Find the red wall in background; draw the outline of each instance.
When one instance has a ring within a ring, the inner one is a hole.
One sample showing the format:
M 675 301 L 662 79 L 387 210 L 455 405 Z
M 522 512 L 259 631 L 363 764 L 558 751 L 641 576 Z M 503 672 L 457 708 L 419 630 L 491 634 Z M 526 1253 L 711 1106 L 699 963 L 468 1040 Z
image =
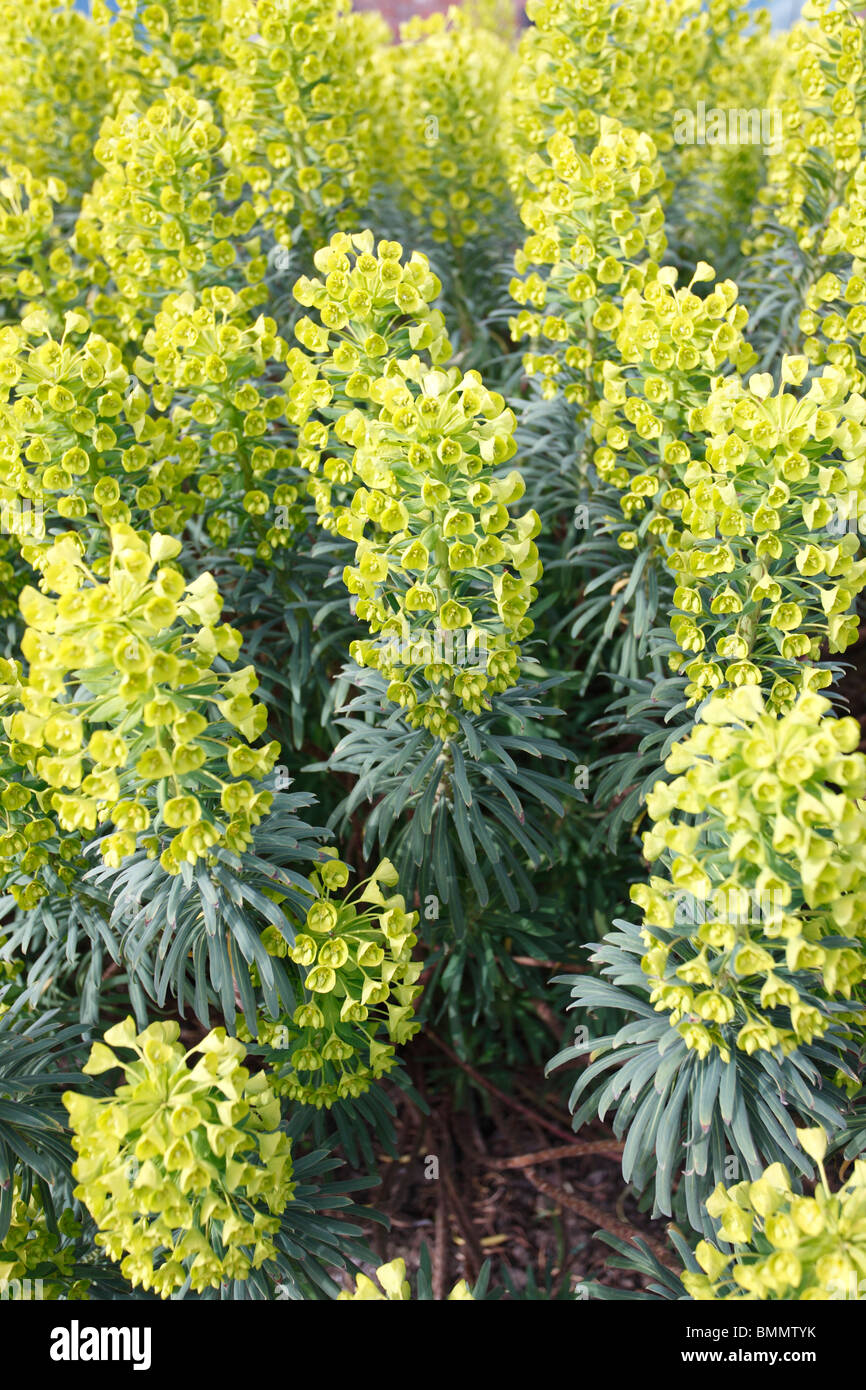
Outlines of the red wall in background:
M 415 16 L 427 16 L 436 11 L 445 11 L 449 6 L 449 0 L 354 0 L 353 8 L 360 10 L 379 10 L 395 32 L 400 25 Z M 519 23 L 523 21 L 524 11 L 524 0 L 515 0 L 515 10 Z
M 402 23 L 417 15 L 426 16 L 437 10 L 447 10 L 447 0 L 413 0 L 355 0 L 353 7 L 358 10 L 379 10 L 394 30 Z

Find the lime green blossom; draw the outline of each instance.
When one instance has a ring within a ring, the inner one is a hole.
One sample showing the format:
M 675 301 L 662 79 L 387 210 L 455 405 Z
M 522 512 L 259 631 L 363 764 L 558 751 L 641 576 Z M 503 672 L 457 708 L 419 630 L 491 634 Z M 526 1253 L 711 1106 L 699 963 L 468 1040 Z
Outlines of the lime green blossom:
M 280 1130 L 280 1106 L 263 1072 L 253 1075 L 243 1065 L 244 1045 L 216 1028 L 188 1053 L 178 1041 L 178 1023 L 152 1023 L 138 1035 L 131 1017 L 107 1030 L 104 1042 L 94 1043 L 85 1071 L 94 1076 L 120 1067 L 125 1079 L 111 1097 L 99 1099 L 71 1091 L 64 1094 L 78 1156 L 72 1170 L 78 1182 L 74 1195 L 87 1206 L 99 1229 L 96 1240 L 135 1288 L 152 1289 L 165 1298 L 189 1280 L 195 1291 L 217 1286 L 226 1279 L 243 1279 L 277 1253 L 272 1238 L 280 1227 L 279 1216 L 293 1196 L 291 1142 Z M 134 1052 L 134 1061 L 121 1060 L 112 1049 Z
M 405 1261 L 398 1258 L 377 1268 L 376 1273 L 377 1284 L 365 1274 L 356 1275 L 354 1291 L 341 1291 L 337 1301 L 409 1301 L 412 1297 L 411 1286 L 406 1277 Z M 459 1280 L 448 1295 L 448 1301 L 474 1300 L 465 1280 Z
M 0 1296 L 10 1297 L 7 1290 L 13 1281 L 31 1281 L 30 1297 L 38 1296 L 45 1299 L 83 1300 L 88 1298 L 88 1279 L 79 1277 L 74 1267 L 76 1263 L 76 1243 L 81 1234 L 81 1227 L 69 1210 L 62 1212 L 57 1219 L 57 1230 L 49 1230 L 43 1205 L 37 1191 L 31 1191 L 26 1200 L 22 1194 L 20 1180 L 16 1178 L 14 1182 L 11 1221 L 8 1232 L 0 1244 Z
M 703 708 L 694 731 L 674 745 L 665 764 L 674 780 L 658 783 L 646 800 L 653 826 L 643 837 L 645 857 L 661 861 L 666 871 L 631 889 L 632 899 L 643 907 L 646 954 L 642 961 L 656 1010 L 668 1013 L 689 1046 L 705 1055 L 715 1047 L 728 1059 L 733 1045 L 749 1053 L 778 1047 L 785 1053 L 825 1032 L 831 1017 L 826 1002 L 850 998 L 866 975 L 866 876 L 863 849 L 866 838 L 866 758 L 856 750 L 861 736 L 855 720 L 830 717 L 831 702 L 814 693 L 803 693 L 784 717 L 770 712 L 758 690 L 750 685 L 712 699 Z M 822 944 L 841 934 L 851 941 Z
M 710 1241 L 702 1240 L 694 1251 L 702 1272 L 684 1272 L 681 1281 L 695 1300 L 830 1301 L 862 1299 L 866 1264 L 866 1162 L 856 1159 L 852 1171 L 836 1192 L 831 1192 L 822 1165 L 828 1138 L 822 1129 L 797 1130 L 800 1144 L 819 1165 L 822 1180 L 811 1197 L 794 1192 L 787 1169 L 778 1161 L 767 1168 L 757 1180 L 741 1182 L 727 1189 L 720 1182 L 706 1204 L 709 1214 L 719 1222 L 719 1238 L 734 1247 L 725 1253 Z
M 398 881 L 391 861 L 383 860 L 370 878 L 342 900 L 335 895 L 348 882 L 349 868 L 334 857 L 310 877 L 318 896 L 307 911 L 304 929 L 290 946 L 273 927 L 264 934 L 269 953 L 287 957 L 299 967 L 303 986 L 301 1001 L 290 1017 L 259 1020 L 259 1038 L 274 1051 L 272 1083 L 276 1092 L 298 1102 L 328 1108 L 337 1101 L 360 1095 L 395 1065 L 395 1046 L 409 1041 L 421 1028 L 413 1018 L 421 964 L 411 959 L 419 913 L 407 911 L 403 896 L 389 891 Z

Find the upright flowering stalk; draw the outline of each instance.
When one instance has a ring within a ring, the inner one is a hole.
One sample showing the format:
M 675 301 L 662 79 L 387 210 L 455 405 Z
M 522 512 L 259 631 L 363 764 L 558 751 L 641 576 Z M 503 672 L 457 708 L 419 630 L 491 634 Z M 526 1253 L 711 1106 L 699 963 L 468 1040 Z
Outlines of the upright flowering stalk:
M 275 550 L 289 543 L 297 527 L 307 524 L 297 504 L 299 492 L 286 471 L 295 464 L 294 433 L 278 427 L 284 412 L 284 399 L 275 367 L 284 360 L 288 345 L 277 334 L 275 321 L 262 315 L 254 320 L 244 310 L 239 296 L 226 286 L 216 286 L 199 294 L 169 295 L 144 338 L 141 355 L 134 362 L 137 378 L 150 387 L 154 404 L 170 415 L 171 427 L 154 444 L 155 460 L 135 497 L 158 520 L 171 506 L 177 527 L 190 515 L 202 515 L 212 543 L 225 550 L 231 542 L 240 563 L 250 569 L 256 559 L 267 562 Z M 242 551 L 243 532 L 249 532 L 253 543 Z M 185 485 L 191 475 L 195 486 Z
M 531 231 L 515 261 L 520 278 L 511 282 L 511 297 L 526 308 L 510 324 L 516 341 L 529 334 L 534 344 L 524 361 L 529 374 L 540 374 L 545 397 L 560 393 L 575 409 L 584 431 L 583 465 L 592 465 L 601 483 L 622 492 L 621 506 L 626 517 L 645 507 L 665 477 L 689 460 L 684 436 L 693 431 L 689 411 L 703 403 L 714 379 L 735 364 L 741 371 L 756 359 L 741 337 L 746 318 L 732 281 L 721 281 L 703 295 L 695 287 L 713 278 L 713 267 L 701 261 L 687 284 L 680 286 L 675 269 L 658 265 L 666 247 L 663 210 L 658 196 L 662 175 L 655 146 L 647 136 L 603 117 L 598 140 L 587 156 L 564 134 L 549 140 L 546 159 L 534 155 L 526 171 L 538 190 L 524 202 L 520 215 Z M 634 540 L 625 535 L 619 543 L 628 549 Z
M 3 691 L 3 726 L 12 760 L 28 773 L 6 840 L 7 870 L 16 875 L 24 824 L 40 811 L 64 831 L 93 834 L 99 824 L 112 823 L 115 829 L 100 842 L 103 859 L 114 865 L 142 844 L 172 874 L 222 844 L 238 850 L 251 843 L 251 829 L 271 806 L 272 793 L 255 790 L 245 776 L 264 777 L 276 760 L 279 745 L 250 746 L 264 730 L 267 711 L 251 697 L 258 681 L 251 666 L 225 676 L 211 669 L 219 656 L 236 659 L 241 635 L 218 621 L 222 603 L 211 575 L 203 574 L 190 585 L 170 562 L 180 551 L 180 542 L 160 534 L 146 539 L 126 525 L 113 526 L 104 580 L 86 563 L 76 535 L 69 533 L 35 556 L 44 589 L 26 588 L 21 595 L 21 611 L 28 625 L 21 647 L 29 668 L 11 667 Z
M 658 702 L 672 719 L 716 690 L 743 687 L 702 707 L 697 728 L 674 744 L 664 766 L 674 781 L 656 784 L 646 803 L 656 826 L 644 838 L 645 855 L 665 868 L 631 894 L 644 910 L 641 965 L 637 930 L 624 923 L 597 953 L 617 985 L 575 982 L 574 996 L 587 1006 L 613 1003 L 642 1017 L 598 1044 L 566 1050 L 562 1058 L 593 1050 L 593 1064 L 574 1089 L 580 1117 L 619 1104 L 619 1133 L 633 1125 L 625 1176 L 655 1185 L 660 1210 L 670 1210 L 671 1145 L 684 1133 L 694 1155 L 684 1194 L 694 1228 L 707 1227 L 702 1208 L 710 1173 L 720 1176 L 729 1149 L 754 1172 L 757 1155 L 778 1155 L 791 1123 L 759 1089 L 767 1072 L 804 1114 L 819 1075 L 827 1126 L 840 1126 L 843 1102 L 834 1066 L 853 1039 L 862 993 L 862 886 L 855 866 L 862 832 L 862 771 L 857 726 L 828 720 L 829 704 L 813 693 L 833 680 L 824 657 L 848 648 L 858 635 L 853 600 L 864 582 L 857 523 L 861 510 L 862 401 L 849 344 L 782 357 L 777 380 L 767 372 L 743 378 L 757 355 L 741 338 L 746 319 L 733 284 L 723 281 L 702 298 L 692 289 L 714 273 L 702 262 L 687 289 L 677 289 L 675 272 L 651 267 L 636 291 L 627 287 L 614 325 L 615 349 L 600 370 L 604 398 L 591 405 L 595 475 L 623 495 L 607 522 L 623 549 L 653 547 L 659 571 L 675 580 L 670 599 L 674 673 Z M 859 268 L 855 261 L 847 290 L 855 307 L 844 333 L 856 332 Z M 859 219 L 855 191 L 853 220 L 841 210 L 832 225 L 840 232 Z M 843 283 L 826 279 L 815 292 L 832 299 Z M 626 780 L 641 783 L 644 769 L 635 756 Z M 657 1176 L 649 1170 L 653 1147 L 663 1155 Z M 626 582 L 629 594 L 641 579 L 637 565 Z M 650 1007 L 671 1021 L 659 1030 Z M 599 1079 L 619 1064 L 621 1077 Z
M 860 538 L 847 521 L 864 509 L 862 450 L 864 399 L 848 393 L 844 373 L 828 366 L 802 394 L 796 390 L 809 371 L 806 357 L 785 357 L 778 391 L 770 374 L 752 375 L 746 388 L 737 376 L 717 385 L 704 407 L 691 411 L 691 428 L 705 439 L 704 456 L 689 460 L 679 485 L 663 499 L 681 522 L 666 529 L 667 564 L 676 578 L 671 625 L 680 650 L 670 664 L 688 674 L 687 697 L 692 704 L 716 687 L 755 684 L 766 690 L 771 708 L 789 709 L 798 689 L 828 686 L 833 672 L 818 666 L 825 642 L 830 653 L 845 651 L 857 638 L 858 622 L 852 604 L 866 582 L 866 560 L 859 558 Z
M 317 309 L 321 323 L 303 318 L 295 330 L 310 356 L 295 348 L 287 358 L 289 417 L 300 426 L 299 459 L 312 470 L 311 491 L 324 524 L 356 542 L 356 563 L 345 570 L 345 583 L 357 599 L 355 613 L 379 639 L 352 644 L 352 654 L 359 663 L 376 667 L 388 679 L 388 697 L 405 708 L 409 722 L 442 737 L 457 732 L 455 709 L 479 710 L 492 694 L 516 683 L 518 643 L 533 630 L 528 611 L 540 569 L 534 541 L 541 522 L 532 510 L 513 521 L 508 509 L 524 492 L 518 472 L 501 476 L 497 469 L 514 454 L 514 418 L 501 397 L 486 390 L 478 374 L 443 366 L 448 351 L 440 314 L 427 308 L 440 289 L 423 256 L 416 252 L 404 265 L 400 245 L 381 241 L 374 255 L 372 232 L 351 237 L 339 233 L 315 258 L 324 280 L 302 278 L 294 291 L 302 304 Z M 465 670 L 453 657 L 452 634 L 470 653 Z
M 218 1286 L 224 1279 L 243 1279 L 277 1253 L 272 1237 L 280 1228 L 279 1216 L 293 1196 L 291 1142 L 280 1130 L 280 1106 L 263 1072 L 252 1075 L 243 1064 L 245 1046 L 217 1028 L 188 1053 L 178 1041 L 178 1023 L 152 1023 L 140 1034 L 129 1017 L 106 1032 L 104 1042 L 94 1043 L 85 1073 L 97 1075 L 120 1068 L 125 1079 L 110 1098 L 100 1099 L 72 1091 L 64 1094 L 78 1156 L 72 1170 L 79 1183 L 74 1194 L 86 1204 L 100 1230 L 96 1238 L 132 1285 L 153 1290 L 165 1298 L 188 1281 L 196 1291 Z M 134 1053 L 133 1061 L 119 1058 L 112 1048 Z
M 258 1036 L 269 1047 L 274 1090 L 296 1102 L 330 1108 L 335 1102 L 362 1094 L 396 1064 L 394 1044 L 406 1043 L 421 1029 L 413 1019 L 413 1002 L 421 988 L 416 982 L 423 967 L 411 959 L 419 913 L 406 911 L 404 896 L 394 892 L 399 876 L 390 861 L 382 861 L 369 879 L 340 900 L 334 895 L 348 883 L 349 867 L 333 857 L 310 877 L 316 897 L 307 910 L 304 927 L 291 946 L 275 928 L 267 929 L 264 940 L 271 955 L 289 958 L 300 970 L 302 999 L 290 1016 L 258 1020 Z
M 470 12 L 452 5 L 446 13 L 414 18 L 401 26 L 399 44 L 378 49 L 376 67 L 381 81 L 384 121 L 379 130 L 376 150 L 380 177 L 385 184 L 396 182 L 398 200 L 414 222 L 417 232 L 452 248 L 458 254 L 468 239 L 487 235 L 502 217 L 508 201 L 503 133 L 503 105 L 514 70 L 514 56 L 506 41 L 475 22 Z
M 238 197 L 244 184 L 253 189 L 253 204 L 262 224 L 284 248 L 292 247 L 299 227 L 315 247 L 337 227 L 354 223 L 369 200 L 374 131 L 382 115 L 371 61 L 375 46 L 384 42 L 388 30 L 378 14 L 353 14 L 349 0 L 229 0 L 222 6 L 225 26 L 221 64 L 217 72 L 219 110 L 227 138 L 220 154 L 229 171 L 224 187 L 228 198 Z
M 790 31 L 773 98 L 779 102 L 784 125 L 781 147 L 771 152 L 766 186 L 759 197 L 754 219 L 758 238 L 752 249 L 762 251 L 789 234 L 804 253 L 815 251 L 833 213 L 844 201 L 848 180 L 864 156 L 864 129 L 861 115 L 864 86 L 864 25 L 850 0 L 806 0 L 800 22 Z
M 621 297 L 642 285 L 664 250 L 663 215 L 656 191 L 663 179 L 652 139 L 609 118 L 602 118 L 598 140 L 585 155 L 568 135 L 558 133 L 546 144 L 546 159 L 536 152 L 529 160 L 525 176 L 537 187 L 521 204 L 521 217 L 531 232 L 515 259 L 516 270 L 527 278 L 513 281 L 509 289 L 516 302 L 546 314 L 525 310 L 510 324 L 515 341 L 530 334 L 546 351 L 533 350 L 524 360 L 529 374 L 541 373 L 544 395 L 550 397 L 560 389 L 569 402 L 588 408 L 600 395 L 601 383 L 595 347 L 602 334 L 610 335 L 622 318 Z
M 75 208 L 95 173 L 93 146 L 101 120 L 110 101 L 105 68 L 99 57 L 100 40 L 97 24 L 69 0 L 35 0 L 23 6 L 19 0 L 5 0 L 0 9 L 0 30 L 4 37 L 4 58 L 0 81 L 0 147 L 3 159 L 26 165 L 35 179 L 59 179 L 67 193 L 62 202 Z
M 743 34 L 750 19 L 744 5 L 730 0 L 715 0 L 703 9 L 696 0 L 598 0 L 530 0 L 526 12 L 531 24 L 521 39 L 518 70 L 511 94 L 511 182 L 519 197 L 524 196 L 527 159 L 556 133 L 593 144 L 605 116 L 641 130 L 657 144 L 668 176 L 680 177 L 706 155 L 675 139 L 675 116 L 681 110 L 693 110 L 698 99 L 714 106 L 719 95 L 736 91 L 740 66 L 767 26 L 761 23 L 749 38 Z
M 774 94 L 774 80 L 784 53 L 785 36 L 770 33 L 771 11 L 735 4 L 729 7 L 730 25 L 713 23 L 712 58 L 705 69 L 707 80 L 673 112 L 674 149 L 661 156 L 671 175 L 672 187 L 667 210 L 667 232 L 678 261 L 692 267 L 711 249 L 714 265 L 739 278 L 750 269 L 743 258 L 743 236 L 749 232 L 756 200 L 781 133 L 781 117 Z M 707 122 L 721 124 L 721 134 L 711 141 Z
M 286 415 L 298 432 L 297 459 L 310 473 L 309 490 L 323 527 L 355 543 L 354 562 L 343 570 L 357 618 L 371 634 L 349 647 L 356 666 L 346 669 L 360 693 L 346 710 L 347 733 L 329 764 L 359 778 L 350 806 L 366 797 L 373 804 L 364 835 L 368 855 L 376 841 L 396 862 L 405 892 L 434 893 L 459 923 L 465 920 L 456 863 L 462 863 L 482 901 L 487 902 L 486 873 L 495 877 L 510 908 L 518 907 L 518 886 L 532 897 L 522 860 L 540 864 L 553 850 L 542 828 L 524 810 L 524 795 L 562 814 L 569 785 L 526 767 L 522 755 L 564 757 L 555 741 L 524 736 L 526 718 L 538 718 L 537 689 L 519 679 L 520 645 L 534 630 L 529 612 L 541 566 L 535 541 L 541 523 L 534 510 L 511 515 L 525 488 L 520 473 L 504 468 L 515 452 L 513 414 L 477 373 L 452 366 L 442 313 L 430 307 L 441 287 L 424 254 L 405 257 L 398 242 L 379 242 L 368 232 L 336 235 L 314 258 L 321 278 L 302 277 L 294 292 L 302 305 L 318 312 L 296 323 L 297 348 L 287 354 Z M 522 732 L 511 736 L 513 710 Z
M 681 1281 L 695 1300 L 828 1301 L 862 1299 L 866 1242 L 866 1163 L 858 1158 L 850 1173 L 835 1192 L 830 1189 L 823 1165 L 828 1137 L 821 1128 L 797 1130 L 798 1140 L 819 1165 L 821 1179 L 812 1197 L 797 1193 L 785 1166 L 778 1162 L 768 1166 L 757 1180 L 740 1182 L 729 1187 L 719 1183 L 707 1203 L 709 1214 L 719 1223 L 717 1242 L 702 1240 L 694 1251 L 701 1273 L 684 1272 Z M 723 1243 L 733 1248 L 723 1251 L 718 1246 Z
M 771 151 L 766 181 L 753 213 L 751 233 L 743 249 L 756 261 L 755 286 L 786 286 L 782 325 L 785 347 L 803 351 L 814 365 L 831 364 L 845 372 L 851 390 L 862 391 L 866 377 L 862 341 L 866 325 L 866 213 L 864 209 L 864 166 L 866 131 L 862 117 L 866 95 L 866 35 L 862 15 L 846 0 L 832 7 L 828 0 L 807 0 L 802 18 L 816 22 L 797 24 L 787 37 L 785 59 L 780 67 L 771 99 L 782 117 L 782 143 Z M 790 293 L 792 280 L 799 290 L 799 297 Z
M 701 295 L 697 287 L 714 277 L 713 267 L 701 261 L 687 284 L 681 286 L 672 267 L 652 268 L 643 288 L 627 288 L 623 294 L 621 310 L 606 345 L 609 358 L 601 363 L 601 397 L 591 410 L 592 471 L 616 509 L 607 523 L 622 551 L 652 548 L 657 555 L 665 555 L 681 501 L 682 480 L 700 467 L 708 443 L 700 424 L 700 408 L 731 366 L 747 366 L 754 358 L 742 337 L 747 311 L 739 304 L 737 287 L 729 280 L 717 282 L 709 293 Z
M 546 392 L 559 390 L 591 416 L 592 466 L 600 497 L 616 505 L 603 521 L 622 549 L 648 549 L 675 578 L 672 669 L 687 674 L 686 698 L 693 703 L 710 689 L 749 682 L 765 685 L 774 705 L 784 709 L 805 681 L 814 689 L 832 679 L 829 671 L 813 668 L 828 637 L 830 653 L 844 650 L 856 638 L 857 624 L 849 609 L 863 582 L 856 525 L 863 506 L 859 460 L 862 402 L 843 367 L 829 367 L 800 395 L 793 394 L 810 372 L 807 356 L 783 358 L 779 395 L 769 374 L 753 376 L 745 388 L 739 376 L 756 357 L 741 335 L 747 317 L 731 281 L 723 281 L 701 298 L 692 286 L 712 277 L 712 268 L 701 262 L 688 287 L 676 288 L 676 273 L 647 260 L 623 265 L 617 257 L 643 251 L 644 236 L 628 203 L 627 135 L 609 124 L 592 157 L 598 168 L 592 175 L 564 136 L 550 141 L 551 166 L 538 165 L 546 196 L 528 202 L 523 213 L 534 229 L 518 261 L 549 263 L 553 269 L 512 285 L 513 295 L 559 314 L 521 313 L 512 326 L 569 345 L 526 357 L 529 368 L 544 372 Z M 615 200 L 612 215 L 596 222 L 593 202 L 606 191 Z M 580 320 L 569 302 L 586 295 L 586 341 L 577 341 Z M 581 245 L 588 268 L 568 281 Z M 606 176 L 601 157 L 606 151 L 612 172 Z
M 676 269 L 658 264 L 666 248 L 663 211 L 657 192 L 664 180 L 654 141 L 610 118 L 602 116 L 598 138 L 587 155 L 564 133 L 550 137 L 545 157 L 532 155 L 526 173 L 538 189 L 520 210 L 530 232 L 515 262 L 523 278 L 512 281 L 511 294 L 525 308 L 511 321 L 512 337 L 531 336 L 533 349 L 523 358 L 528 372 L 541 377 L 541 393 L 549 399 L 559 394 L 574 410 L 577 460 L 574 485 L 586 498 L 587 535 L 579 538 L 570 557 L 593 582 L 577 596 L 572 633 L 582 630 L 599 605 L 592 593 L 602 581 L 593 572 L 606 565 L 613 593 L 624 589 L 612 617 L 630 600 L 642 603 L 644 617 L 632 620 L 643 642 L 653 625 L 660 592 L 671 591 L 665 560 L 684 473 L 707 448 L 695 414 L 725 369 L 746 367 L 755 357 L 741 337 L 746 317 L 733 282 L 723 280 L 703 296 L 699 287 L 715 275 L 711 266 L 701 261 L 686 284 L 679 284 Z M 634 670 L 634 635 L 621 635 L 620 670 Z
M 665 764 L 675 779 L 657 786 L 646 801 L 654 827 L 643 836 L 646 859 L 663 861 L 667 872 L 632 888 L 632 898 L 644 908 L 643 938 L 649 950 L 641 963 L 652 985 L 651 1002 L 669 1015 L 688 1045 L 704 1055 L 715 1046 L 727 1060 L 733 1044 L 747 1052 L 780 1047 L 783 1054 L 821 1034 L 845 1013 L 829 1001 L 848 998 L 866 976 L 866 876 L 862 869 L 866 821 L 866 758 L 856 751 L 860 732 L 854 720 L 830 718 L 830 701 L 813 694 L 801 695 L 789 713 L 781 717 L 770 714 L 753 686 L 716 698 L 705 704 L 693 733 L 675 745 Z
M 239 294 L 247 307 L 255 307 L 267 293 L 261 288 L 267 264 L 258 237 L 251 236 L 258 215 L 250 200 L 241 200 L 241 190 L 232 189 L 228 200 L 221 200 L 219 177 L 224 177 L 215 159 L 223 138 L 210 104 L 180 86 L 171 86 L 148 104 L 139 92 L 128 93 L 103 124 L 93 152 L 105 169 L 85 198 L 75 232 L 75 249 L 88 260 L 87 275 L 105 290 L 94 299 L 93 310 L 104 319 L 105 330 L 138 343 L 168 294 L 224 283 L 229 272 L 235 277 Z M 245 252 L 239 263 L 238 246 Z

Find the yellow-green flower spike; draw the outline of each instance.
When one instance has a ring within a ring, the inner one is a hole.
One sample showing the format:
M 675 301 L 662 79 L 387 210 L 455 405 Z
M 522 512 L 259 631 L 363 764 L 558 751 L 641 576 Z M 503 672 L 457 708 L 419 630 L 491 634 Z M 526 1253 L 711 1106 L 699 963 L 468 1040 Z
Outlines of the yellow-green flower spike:
M 667 1012 L 689 1046 L 704 1056 L 716 1048 L 728 1060 L 733 1045 L 749 1053 L 780 1048 L 783 1053 L 824 1034 L 831 1017 L 825 1002 L 849 998 L 866 975 L 866 801 L 866 757 L 856 750 L 861 736 L 855 720 L 832 718 L 830 701 L 815 693 L 803 693 L 783 717 L 769 711 L 757 687 L 749 685 L 708 701 L 693 732 L 675 744 L 665 764 L 674 780 L 658 783 L 646 801 L 653 826 L 642 839 L 647 860 L 662 860 L 666 871 L 631 889 L 631 897 L 643 908 L 646 954 L 642 960 L 656 1010 Z M 850 945 L 822 944 L 841 933 L 852 940 Z
M 131 1017 L 107 1030 L 104 1043 L 94 1043 L 85 1072 L 96 1075 L 119 1067 L 126 1078 L 111 1097 L 99 1100 L 73 1091 L 64 1094 L 78 1156 L 72 1170 L 78 1182 L 74 1195 L 86 1205 L 100 1229 L 96 1239 L 131 1284 L 167 1297 L 188 1280 L 195 1291 L 217 1286 L 225 1279 L 243 1279 L 277 1253 L 272 1238 L 280 1226 L 279 1216 L 293 1196 L 291 1142 L 280 1130 L 280 1106 L 263 1072 L 254 1075 L 243 1065 L 244 1045 L 216 1028 L 188 1053 L 178 1041 L 178 1023 L 153 1023 L 138 1035 Z M 132 1060 L 120 1059 L 113 1049 L 135 1054 Z
M 525 484 L 516 469 L 503 477 L 499 469 L 514 454 L 514 417 L 499 394 L 488 391 L 478 373 L 443 365 L 450 354 L 441 313 L 428 307 L 440 289 L 425 256 L 415 252 L 404 262 L 400 244 L 374 241 L 371 232 L 337 235 L 314 258 L 323 279 L 302 278 L 295 287 L 296 299 L 317 311 L 320 323 L 304 317 L 295 328 L 301 347 L 288 353 L 287 414 L 300 427 L 298 458 L 312 473 L 310 489 L 323 525 L 356 542 L 355 565 L 344 570 L 344 583 L 356 598 L 355 613 L 377 639 L 352 643 L 351 654 L 359 664 L 377 667 L 388 680 L 387 696 L 406 709 L 409 722 L 444 738 L 457 731 L 457 708 L 477 713 L 489 705 L 489 696 L 516 683 L 519 644 L 534 628 L 528 612 L 541 570 L 535 539 L 541 522 L 533 510 L 513 519 L 508 508 L 522 497 Z M 331 425 L 315 415 L 328 405 Z
M 276 1091 L 297 1102 L 328 1108 L 337 1101 L 360 1095 L 395 1065 L 395 1046 L 408 1042 L 421 1028 L 413 1017 L 422 965 L 412 959 L 418 912 L 407 912 L 404 897 L 392 890 L 398 881 L 396 871 L 388 859 L 381 862 L 371 877 L 343 898 L 335 896 L 348 883 L 349 867 L 333 858 L 310 877 L 318 896 L 308 909 L 305 926 L 291 948 L 273 927 L 264 934 L 268 951 L 287 957 L 301 969 L 302 998 L 291 1017 L 258 1020 L 259 1039 L 274 1050 L 272 1083 Z
M 258 682 L 252 666 L 219 676 L 211 667 L 217 658 L 237 659 L 241 634 L 219 621 L 222 601 L 211 574 L 204 573 L 189 585 L 172 563 L 181 543 L 160 533 L 146 538 L 123 523 L 110 527 L 111 551 L 97 571 L 85 561 L 79 539 L 70 532 L 32 556 L 42 576 L 43 591 L 28 586 L 21 594 L 21 613 L 28 625 L 21 647 L 30 669 L 4 662 L 0 701 L 3 727 L 13 759 L 36 780 L 24 804 L 16 800 L 5 809 L 11 837 L 3 854 L 11 870 L 20 851 L 16 837 L 41 814 L 40 825 L 90 835 L 101 825 L 116 827 L 100 841 L 103 859 L 114 866 L 142 845 L 173 875 L 221 845 L 239 852 L 252 841 L 252 829 L 270 809 L 273 793 L 255 790 L 248 777 L 260 779 L 271 770 L 279 752 L 276 742 L 253 748 L 266 726 L 266 708 L 252 698 Z
M 695 1300 L 832 1301 L 862 1299 L 866 1248 L 866 1162 L 857 1159 L 849 1176 L 835 1193 L 823 1179 L 812 1197 L 794 1193 L 789 1175 L 782 1163 L 773 1163 L 755 1182 L 743 1181 L 727 1189 L 720 1182 L 706 1205 L 710 1215 L 719 1222 L 718 1238 L 734 1248 L 725 1253 L 710 1241 L 702 1240 L 694 1251 L 701 1273 L 685 1271 L 681 1277 L 686 1290 Z M 820 1163 L 828 1139 L 821 1129 L 797 1132 L 803 1146 Z

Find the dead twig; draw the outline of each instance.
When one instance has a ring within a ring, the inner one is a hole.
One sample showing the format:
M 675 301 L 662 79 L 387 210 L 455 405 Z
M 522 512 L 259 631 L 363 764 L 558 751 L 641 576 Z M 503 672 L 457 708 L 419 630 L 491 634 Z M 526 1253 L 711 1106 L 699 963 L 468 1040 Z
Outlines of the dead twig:
M 574 1157 L 589 1156 L 607 1157 L 614 1160 L 622 1156 L 623 1144 L 615 1140 L 600 1140 L 596 1141 L 576 1141 L 572 1144 L 554 1147 L 504 1159 L 495 1160 L 489 1159 L 485 1160 L 485 1166 L 498 1169 L 521 1169 L 530 1168 L 536 1165 Z
M 465 1208 L 454 1181 L 454 1172 L 455 1164 L 453 1148 L 445 1124 L 441 1123 L 436 1126 L 438 1133 L 438 1141 L 441 1146 L 443 1162 L 440 1166 L 450 1204 L 464 1239 L 466 1247 L 467 1263 L 470 1267 L 472 1282 L 478 1276 L 484 1258 L 478 1235 L 471 1218 Z
M 544 1195 L 629 1244 L 637 1237 L 643 1240 L 658 1260 L 672 1272 L 678 1273 L 680 1269 L 670 1251 L 651 1236 L 640 1231 L 608 1211 L 567 1193 L 537 1176 L 532 1168 L 525 1168 L 525 1174 L 530 1183 Z
M 432 1256 L 432 1288 L 433 1300 L 444 1301 L 447 1272 L 446 1268 L 447 1254 L 447 1224 L 445 1190 L 441 1185 L 438 1192 L 435 1226 L 434 1246 Z
M 586 973 L 590 967 L 583 965 L 575 965 L 565 962 L 560 962 L 523 956 L 515 956 L 511 959 L 517 964 L 522 966 L 542 968 L 554 970 L 567 970 L 573 973 Z

